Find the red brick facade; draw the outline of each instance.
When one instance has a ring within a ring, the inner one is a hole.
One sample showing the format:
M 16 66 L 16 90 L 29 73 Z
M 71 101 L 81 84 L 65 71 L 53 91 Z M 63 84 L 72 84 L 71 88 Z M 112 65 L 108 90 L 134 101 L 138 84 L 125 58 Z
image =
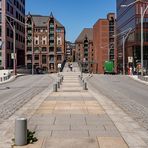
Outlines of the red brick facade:
M 82 67 L 82 71 L 85 72 L 92 72 L 93 70 L 94 56 L 93 41 L 93 30 L 90 28 L 85 28 L 80 34 L 78 38 L 77 37 L 75 44 L 76 42 L 76 59 L 81 66 Z
M 96 73 L 103 74 L 104 72 L 104 68 L 103 70 L 104 64 L 104 62 L 107 60 L 113 60 L 116 67 L 116 61 L 117 57 L 116 55 L 114 34 L 115 34 L 115 25 L 114 21 L 115 19 L 115 15 L 111 13 L 109 15 L 108 13 L 107 19 L 101 19 L 96 22 L 93 27 L 93 35 L 94 53 L 94 59 L 93 72 Z
M 33 15 L 33 16 L 29 14 L 26 18 L 26 48 L 25 52 L 26 54 L 25 59 L 26 63 L 25 61 L 27 67 L 30 68 L 31 68 L 33 64 L 34 68 L 34 69 L 39 68 L 43 69 L 44 72 L 48 72 L 50 73 L 57 72 L 58 68 L 59 67 L 57 67 L 59 63 L 61 64 L 64 62 L 65 58 L 65 27 L 61 24 L 54 18 L 52 14 L 48 18 L 48 16 Z M 32 41 L 33 38 L 33 43 Z
M 94 67 L 94 71 L 92 72 L 97 73 L 101 74 L 104 73 L 103 66 L 105 60 L 108 60 L 108 56 L 109 42 L 109 30 L 108 26 L 109 24 L 107 20 L 100 20 L 94 25 L 93 29 L 94 35 L 93 33 L 94 49 L 95 56 L 94 58 L 95 62 Z

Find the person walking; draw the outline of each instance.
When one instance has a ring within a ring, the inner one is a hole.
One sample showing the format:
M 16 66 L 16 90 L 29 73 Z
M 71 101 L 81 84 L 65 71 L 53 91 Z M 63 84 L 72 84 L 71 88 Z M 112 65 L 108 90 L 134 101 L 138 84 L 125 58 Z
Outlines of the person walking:
M 71 63 L 70 65 L 70 69 L 72 72 L 73 68 L 73 65 Z

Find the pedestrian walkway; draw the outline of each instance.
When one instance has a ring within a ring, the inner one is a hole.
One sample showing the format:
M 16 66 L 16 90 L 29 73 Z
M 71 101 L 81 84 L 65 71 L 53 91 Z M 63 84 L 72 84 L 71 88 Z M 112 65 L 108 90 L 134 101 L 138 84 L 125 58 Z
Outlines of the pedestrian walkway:
M 36 131 L 36 136 L 39 140 L 35 144 L 24 146 L 24 148 L 129 148 L 125 142 L 122 138 L 119 132 L 113 123 L 104 110 L 95 98 L 87 91 L 83 89 L 80 83 L 78 76 L 80 73 L 77 64 L 74 65 L 75 72 L 67 72 L 68 68 L 66 67 L 63 72 L 64 80 L 60 89 L 56 92 L 51 93 L 46 99 L 40 106 L 32 117 L 29 121 L 29 129 Z

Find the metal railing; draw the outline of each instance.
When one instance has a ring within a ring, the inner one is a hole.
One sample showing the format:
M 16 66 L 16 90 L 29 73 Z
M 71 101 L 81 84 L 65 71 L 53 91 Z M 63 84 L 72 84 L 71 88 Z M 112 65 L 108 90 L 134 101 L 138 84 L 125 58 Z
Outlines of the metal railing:
M 11 74 L 9 74 L 6 76 L 0 77 L 0 82 L 4 82 L 8 80 L 9 78 L 10 80 Z

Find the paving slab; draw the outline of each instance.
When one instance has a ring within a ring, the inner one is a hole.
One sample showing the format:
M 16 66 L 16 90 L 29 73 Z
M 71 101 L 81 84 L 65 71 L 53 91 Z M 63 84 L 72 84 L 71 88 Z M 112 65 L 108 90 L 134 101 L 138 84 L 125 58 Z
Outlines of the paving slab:
M 33 144 L 31 144 L 23 146 L 14 146 L 14 148 L 42 148 L 42 147 L 44 143 L 45 138 L 42 138 L 40 139 L 36 142 Z M 13 148 L 13 147 L 12 146 L 12 148 Z
M 65 138 L 67 139 L 63 138 L 47 138 L 46 141 L 43 146 L 45 148 L 99 148 L 98 143 L 96 139 L 96 138 L 72 138 L 73 139 Z
M 122 138 L 118 137 L 96 137 L 98 138 L 98 142 L 100 146 L 100 148 L 128 148 L 127 144 L 125 142 Z

